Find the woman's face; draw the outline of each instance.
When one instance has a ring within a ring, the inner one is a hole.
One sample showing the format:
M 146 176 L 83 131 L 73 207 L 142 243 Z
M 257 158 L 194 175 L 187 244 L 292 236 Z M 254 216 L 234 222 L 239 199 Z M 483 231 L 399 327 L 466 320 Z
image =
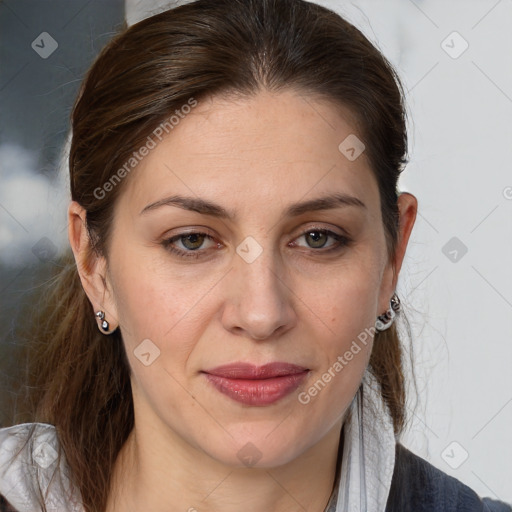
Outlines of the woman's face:
M 269 467 L 288 462 L 320 441 L 331 429 L 338 428 L 358 388 L 369 359 L 376 317 L 387 309 L 396 283 L 387 253 L 377 184 L 364 152 L 354 159 L 361 147 L 354 144 L 355 127 L 329 104 L 288 91 L 277 94 L 262 92 L 250 99 L 235 100 L 215 98 L 200 102 L 142 160 L 129 176 L 115 208 L 107 280 L 109 292 L 103 305 L 108 320 L 119 323 L 131 369 L 137 429 L 148 435 L 160 435 L 204 452 L 225 464 L 240 466 L 250 459 L 253 465 Z M 210 376 L 214 368 L 233 363 L 248 363 L 259 366 L 277 362 L 300 366 L 295 377 L 275 377 L 268 381 Z

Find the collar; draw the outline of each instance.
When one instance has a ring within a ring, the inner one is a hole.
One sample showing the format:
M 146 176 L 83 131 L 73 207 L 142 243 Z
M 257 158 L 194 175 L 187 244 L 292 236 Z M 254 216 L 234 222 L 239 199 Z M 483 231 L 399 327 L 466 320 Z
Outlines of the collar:
M 54 471 L 60 448 L 54 425 L 43 423 L 24 423 L 0 429 L 0 492 L 11 505 L 19 512 L 33 512 L 41 509 L 41 498 L 38 483 L 44 493 L 46 509 L 50 511 L 83 512 L 83 508 L 77 488 L 73 489 L 70 482 L 67 466 L 63 453 L 60 460 L 58 471 Z
M 396 442 L 391 415 L 381 396 L 380 386 L 374 375 L 367 368 L 362 383 L 351 404 L 342 430 L 343 450 L 342 460 L 338 462 L 337 479 L 334 485 L 334 490 L 324 512 L 381 512 L 385 510 L 395 463 L 395 446 Z

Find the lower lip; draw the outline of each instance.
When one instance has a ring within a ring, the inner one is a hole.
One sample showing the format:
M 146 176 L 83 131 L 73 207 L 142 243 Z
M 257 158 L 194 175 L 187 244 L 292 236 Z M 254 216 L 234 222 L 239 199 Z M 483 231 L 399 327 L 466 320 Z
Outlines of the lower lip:
M 235 379 L 227 378 L 205 373 L 206 378 L 217 390 L 234 400 L 247 405 L 256 406 L 265 406 L 274 403 L 292 392 L 297 388 L 308 373 L 308 370 L 300 373 L 265 379 L 253 380 L 245 379 Z

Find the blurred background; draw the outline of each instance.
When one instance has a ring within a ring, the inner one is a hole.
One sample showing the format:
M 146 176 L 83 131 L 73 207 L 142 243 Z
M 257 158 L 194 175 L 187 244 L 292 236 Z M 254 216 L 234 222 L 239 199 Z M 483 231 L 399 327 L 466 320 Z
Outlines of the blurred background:
M 481 495 L 512 502 L 512 62 L 512 0 L 369 0 L 353 2 L 336 0 L 316 2 L 340 13 L 359 28 L 395 66 L 406 88 L 409 113 L 410 161 L 401 178 L 400 188 L 418 197 L 419 211 L 397 290 L 412 328 L 412 355 L 418 390 L 410 388 L 409 427 L 401 442 L 444 471 L 463 481 Z M 58 269 L 60 256 L 67 250 L 66 208 L 69 200 L 66 153 L 70 111 L 84 73 L 103 46 L 123 25 L 125 18 L 130 25 L 175 3 L 157 1 L 83 0 L 43 1 L 5 0 L 0 2 L 0 396 L 0 427 L 10 424 L 15 395 L 7 390 L 16 387 L 18 375 L 14 362 L 19 346 L 15 332 L 30 316 L 30 299 Z

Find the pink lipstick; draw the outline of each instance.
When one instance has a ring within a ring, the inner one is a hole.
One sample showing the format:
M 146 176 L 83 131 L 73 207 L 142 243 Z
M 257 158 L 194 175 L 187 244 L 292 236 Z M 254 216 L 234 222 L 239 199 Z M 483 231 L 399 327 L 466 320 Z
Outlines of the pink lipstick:
M 262 366 L 257 366 L 249 363 L 237 362 L 206 370 L 203 372 L 208 380 L 217 390 L 236 401 L 253 406 L 262 406 L 269 405 L 281 399 L 297 388 L 310 371 L 306 368 L 289 363 L 279 362 L 268 363 Z

